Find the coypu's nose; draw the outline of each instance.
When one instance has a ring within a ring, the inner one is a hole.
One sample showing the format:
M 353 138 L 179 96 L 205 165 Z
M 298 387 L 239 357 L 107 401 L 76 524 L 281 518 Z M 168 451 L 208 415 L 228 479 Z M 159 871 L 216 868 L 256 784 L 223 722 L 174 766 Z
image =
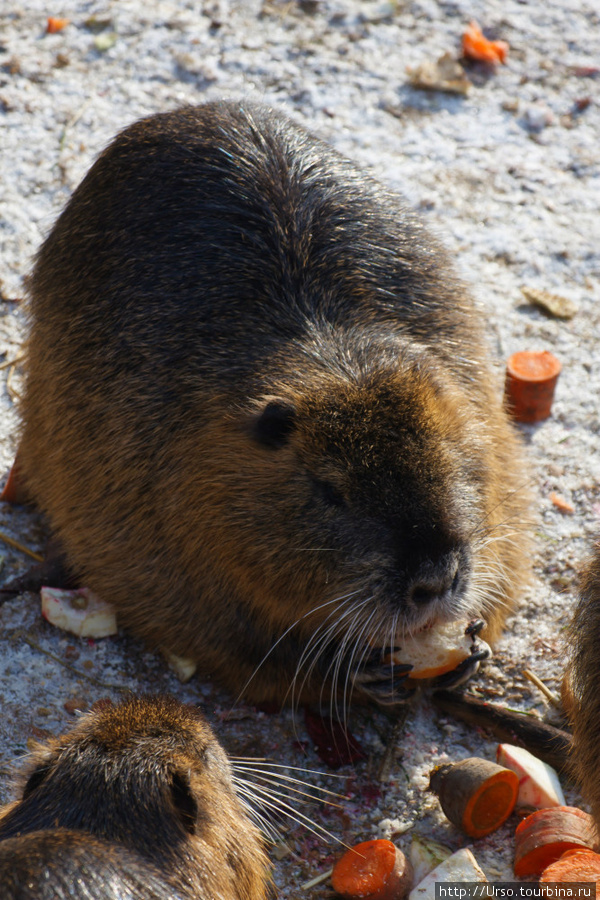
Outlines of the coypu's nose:
M 407 588 L 407 602 L 419 608 L 441 601 L 457 597 L 464 592 L 470 574 L 470 563 L 468 551 L 462 549 L 452 550 L 442 554 L 436 559 L 423 561 L 416 570 Z

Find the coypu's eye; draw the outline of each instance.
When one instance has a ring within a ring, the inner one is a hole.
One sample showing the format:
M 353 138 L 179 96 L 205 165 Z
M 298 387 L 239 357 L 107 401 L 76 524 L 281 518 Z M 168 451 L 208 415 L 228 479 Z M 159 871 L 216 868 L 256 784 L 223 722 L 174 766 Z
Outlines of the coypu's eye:
M 196 800 L 191 791 L 190 785 L 184 776 L 178 773 L 174 773 L 172 777 L 171 787 L 171 795 L 174 807 L 177 814 L 185 831 L 190 834 L 194 834 L 198 815 L 198 808 Z
M 323 480 L 315 479 L 315 484 L 321 497 L 329 506 L 340 507 L 344 507 L 346 503 L 345 499 L 340 491 L 330 482 Z
M 291 402 L 277 398 L 269 401 L 262 411 L 254 421 L 252 427 L 253 436 L 262 445 L 274 449 L 278 449 L 284 446 L 295 427 L 295 409 Z

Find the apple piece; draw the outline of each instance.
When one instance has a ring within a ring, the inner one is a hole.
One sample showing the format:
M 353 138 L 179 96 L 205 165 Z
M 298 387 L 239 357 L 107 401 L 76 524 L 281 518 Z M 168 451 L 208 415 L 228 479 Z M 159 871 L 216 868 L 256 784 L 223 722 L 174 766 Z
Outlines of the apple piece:
M 537 758 L 524 748 L 509 744 L 498 744 L 496 759 L 498 764 L 515 772 L 519 779 L 519 790 L 516 807 L 530 807 L 536 809 L 567 805 L 557 773 L 552 767 Z
M 491 657 L 491 648 L 477 636 L 467 632 L 468 623 L 455 621 L 436 626 L 409 637 L 402 639 L 402 646 L 388 657 L 393 664 L 411 664 L 413 668 L 409 674 L 410 679 L 420 680 L 437 677 L 453 670 L 474 652 L 487 648 Z
M 102 601 L 86 587 L 76 590 L 65 590 L 48 587 L 41 587 L 41 608 L 42 616 L 49 622 L 59 628 L 83 638 L 100 638 L 116 634 L 118 632 L 114 607 Z

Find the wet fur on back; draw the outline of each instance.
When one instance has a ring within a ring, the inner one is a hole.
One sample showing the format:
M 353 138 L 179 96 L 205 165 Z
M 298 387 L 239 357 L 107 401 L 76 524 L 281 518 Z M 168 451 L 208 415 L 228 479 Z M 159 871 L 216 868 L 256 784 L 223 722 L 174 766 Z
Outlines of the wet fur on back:
M 31 283 L 29 356 L 20 458 L 28 487 L 66 550 L 71 567 L 90 588 L 117 607 L 120 622 L 155 646 L 164 646 L 256 701 L 309 700 L 353 684 L 368 649 L 438 620 L 483 615 L 495 637 L 523 582 L 528 550 L 522 531 L 528 510 L 520 448 L 499 399 L 480 314 L 453 272 L 445 253 L 395 195 L 283 116 L 246 103 L 220 103 L 153 116 L 126 129 L 102 155 L 81 184 L 39 253 Z

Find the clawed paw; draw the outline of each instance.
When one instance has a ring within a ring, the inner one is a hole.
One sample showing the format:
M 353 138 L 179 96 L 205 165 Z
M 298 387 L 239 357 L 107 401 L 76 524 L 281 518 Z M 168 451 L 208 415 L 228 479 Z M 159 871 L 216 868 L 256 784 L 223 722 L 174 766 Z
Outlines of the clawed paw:
M 355 686 L 364 695 L 377 704 L 388 707 L 403 703 L 412 698 L 415 692 L 414 687 L 406 685 L 406 681 L 413 667 L 409 665 L 394 665 L 388 661 L 384 663 L 380 650 L 373 652 L 354 674 L 353 680 Z
M 454 669 L 434 679 L 432 685 L 434 689 L 451 689 L 460 686 L 478 672 L 480 662 L 489 659 L 491 655 L 490 649 L 487 645 L 473 653 Z

